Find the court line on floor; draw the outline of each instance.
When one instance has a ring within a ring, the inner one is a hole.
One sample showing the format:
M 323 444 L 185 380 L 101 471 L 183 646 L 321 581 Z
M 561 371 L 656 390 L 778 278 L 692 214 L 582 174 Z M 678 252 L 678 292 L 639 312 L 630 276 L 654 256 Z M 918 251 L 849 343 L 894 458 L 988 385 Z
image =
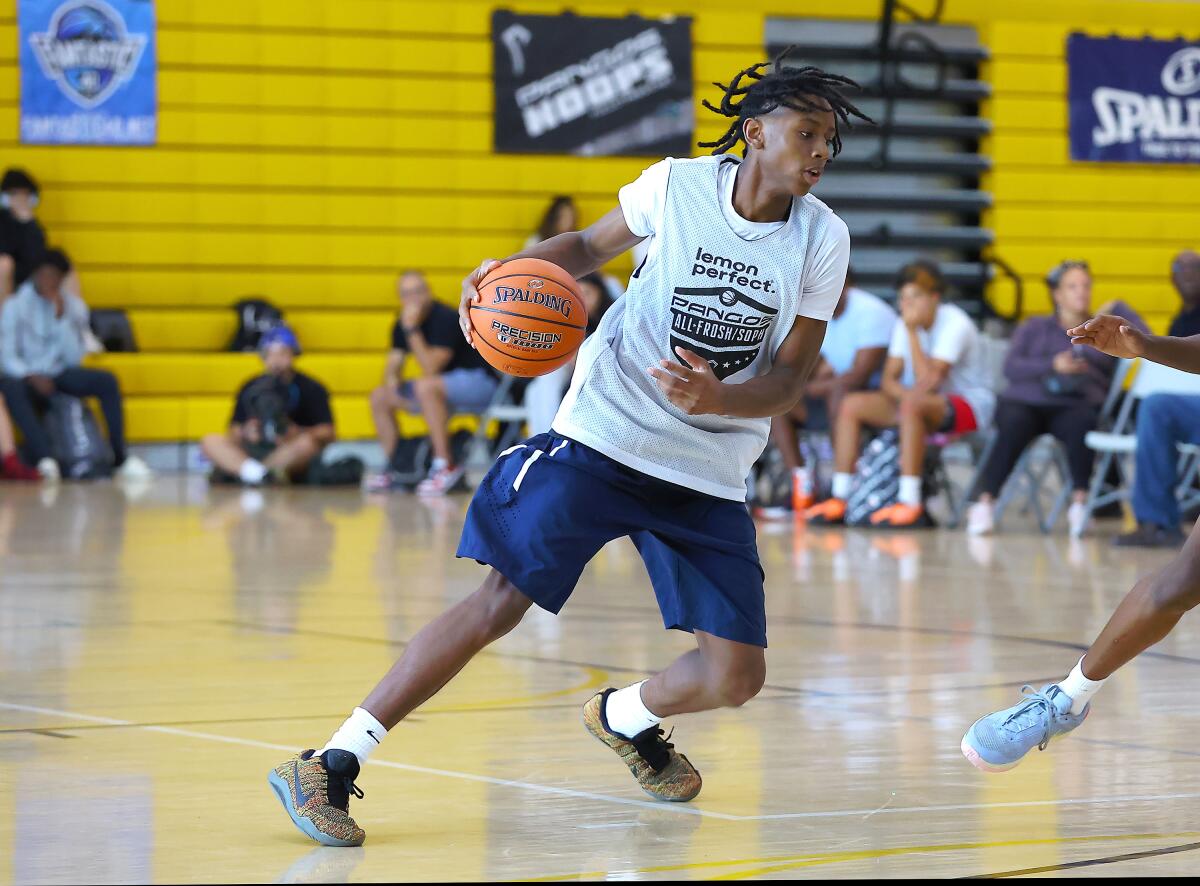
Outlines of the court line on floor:
M 1200 849 L 1200 841 L 1175 846 L 1080 861 L 1061 863 L 1039 867 L 976 875 L 963 879 L 996 879 L 1070 870 L 1080 868 L 1110 864 L 1197 850 Z
M 532 792 L 564 796 L 638 808 L 738 822 L 860 817 L 909 813 L 914 814 L 992 809 L 1098 805 L 1200 798 L 1200 792 L 1049 800 L 937 805 L 745 815 L 736 814 L 666 803 L 625 798 L 516 780 L 504 779 L 453 770 L 439 769 L 376 759 L 367 764 L 422 774 L 515 788 Z M 126 726 L 152 732 L 200 740 L 280 751 L 290 754 L 297 752 L 293 747 L 250 739 L 161 726 L 139 725 L 131 721 L 36 706 L 0 701 L 0 708 L 97 723 Z

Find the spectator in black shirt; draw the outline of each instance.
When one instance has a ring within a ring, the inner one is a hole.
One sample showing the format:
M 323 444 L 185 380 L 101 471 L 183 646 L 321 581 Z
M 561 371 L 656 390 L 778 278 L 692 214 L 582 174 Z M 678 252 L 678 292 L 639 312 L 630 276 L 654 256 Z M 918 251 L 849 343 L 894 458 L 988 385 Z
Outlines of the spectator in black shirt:
M 429 477 L 417 487 L 420 495 L 444 495 L 462 479 L 464 468 L 453 463 L 448 424 L 452 414 L 480 414 L 488 407 L 499 383 L 482 357 L 463 339 L 456 309 L 435 300 L 424 275 L 416 271 L 405 271 L 398 279 L 397 290 L 401 305 L 401 313 L 393 328 L 383 383 L 371 393 L 370 400 L 377 436 L 389 460 L 399 437 L 394 415 L 397 410 L 423 415 L 428 425 L 433 461 Z M 407 383 L 401 379 L 405 357 L 410 352 L 419 367 L 420 376 Z M 372 489 L 387 489 L 394 485 L 387 473 L 371 482 Z
M 1173 319 L 1168 335 L 1174 337 L 1188 337 L 1200 334 L 1200 255 L 1189 249 L 1178 254 L 1173 261 L 1171 271 L 1172 282 L 1182 301 L 1182 307 L 1178 315 Z
M 0 299 L 6 298 L 32 274 L 35 264 L 46 250 L 45 233 L 34 214 L 39 201 L 38 186 L 31 176 L 21 169 L 9 168 L 0 179 Z
M 238 393 L 229 429 L 226 434 L 210 434 L 201 441 L 202 450 L 218 470 L 215 477 L 228 477 L 249 485 L 259 485 L 271 478 L 278 480 L 301 480 L 311 463 L 318 460 L 323 449 L 336 438 L 328 391 L 320 382 L 295 370 L 293 364 L 300 351 L 296 336 L 289 328 L 280 326 L 265 332 L 259 346 L 267 373 L 246 383 Z

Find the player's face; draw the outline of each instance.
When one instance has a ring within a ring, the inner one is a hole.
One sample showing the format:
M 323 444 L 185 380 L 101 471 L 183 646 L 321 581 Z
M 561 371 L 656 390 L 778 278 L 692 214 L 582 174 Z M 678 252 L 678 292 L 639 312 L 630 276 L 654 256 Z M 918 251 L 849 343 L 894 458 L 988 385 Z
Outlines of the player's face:
M 1091 275 L 1085 270 L 1081 268 L 1071 268 L 1065 272 L 1060 280 L 1059 285 L 1054 291 L 1054 299 L 1057 306 L 1062 311 L 1074 314 L 1084 314 L 1089 312 L 1091 304 Z
M 835 117 L 832 111 L 801 111 L 785 107 L 781 107 L 762 118 L 763 130 L 762 160 L 765 166 L 773 172 L 775 180 L 783 184 L 793 195 L 802 196 L 808 193 L 822 178 L 826 165 L 831 157 L 833 140 L 836 134 Z
M 287 375 L 293 370 L 294 354 L 289 346 L 282 344 L 273 344 L 268 348 L 263 356 L 265 367 L 268 374 L 279 377 Z

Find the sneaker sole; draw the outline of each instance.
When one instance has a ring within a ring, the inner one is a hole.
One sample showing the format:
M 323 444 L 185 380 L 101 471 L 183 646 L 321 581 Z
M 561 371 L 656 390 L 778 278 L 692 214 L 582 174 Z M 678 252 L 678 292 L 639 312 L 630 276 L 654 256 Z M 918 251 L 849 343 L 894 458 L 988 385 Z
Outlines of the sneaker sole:
M 691 797 L 687 798 L 670 798 L 657 795 L 645 788 L 638 782 L 639 787 L 646 796 L 656 801 L 661 802 L 683 803 L 689 802 L 699 795 L 699 792 Z M 581 719 L 587 733 L 609 750 L 614 750 L 601 736 L 597 735 L 589 728 L 585 717 L 581 713 Z
M 291 789 L 285 780 L 273 770 L 268 774 L 268 782 L 290 818 L 298 829 L 314 841 L 322 845 L 332 847 L 355 847 L 359 844 L 334 838 L 319 831 L 311 820 L 296 813 L 290 800 Z

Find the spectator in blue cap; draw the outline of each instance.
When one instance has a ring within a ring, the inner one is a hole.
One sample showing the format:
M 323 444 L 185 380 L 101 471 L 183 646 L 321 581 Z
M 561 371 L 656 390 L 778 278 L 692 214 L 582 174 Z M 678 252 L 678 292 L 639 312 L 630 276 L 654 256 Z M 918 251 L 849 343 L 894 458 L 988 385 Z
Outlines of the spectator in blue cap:
M 294 369 L 294 360 L 301 350 L 294 332 L 286 326 L 278 326 L 262 334 L 260 349 L 266 372 L 246 383 L 239 391 L 228 431 L 223 434 L 210 434 L 201 441 L 202 450 L 215 466 L 214 479 L 256 486 L 272 480 L 285 481 L 302 479 L 311 464 L 318 460 L 323 449 L 336 438 L 327 389 L 318 381 Z

